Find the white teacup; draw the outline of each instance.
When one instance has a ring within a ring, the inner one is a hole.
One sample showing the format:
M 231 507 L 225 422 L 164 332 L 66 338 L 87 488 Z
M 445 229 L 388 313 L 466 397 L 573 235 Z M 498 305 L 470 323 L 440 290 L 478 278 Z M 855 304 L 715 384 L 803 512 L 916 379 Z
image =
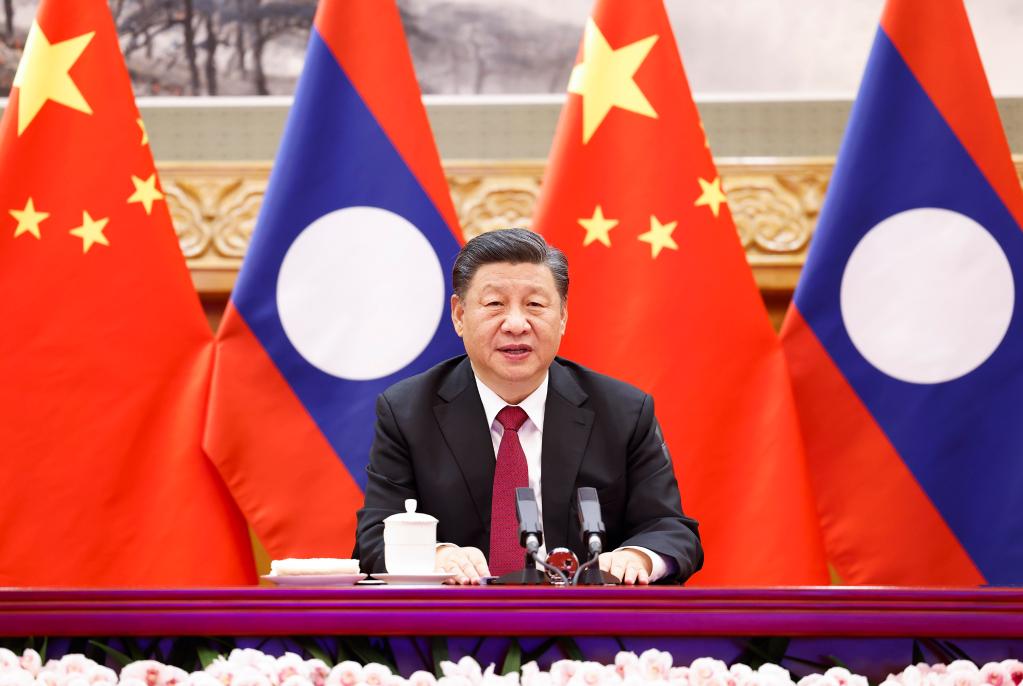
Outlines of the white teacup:
M 387 572 L 391 574 L 428 574 L 434 571 L 436 543 L 436 529 L 438 520 L 430 515 L 415 512 L 417 504 L 416 500 L 410 499 L 405 501 L 406 512 L 389 516 L 384 521 L 384 555 Z

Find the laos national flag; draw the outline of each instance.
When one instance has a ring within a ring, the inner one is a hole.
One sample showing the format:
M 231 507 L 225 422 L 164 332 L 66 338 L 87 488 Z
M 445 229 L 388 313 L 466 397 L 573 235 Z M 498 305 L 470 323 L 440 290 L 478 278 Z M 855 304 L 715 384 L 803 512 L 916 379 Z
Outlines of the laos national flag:
M 1023 582 L 1023 511 L 1015 498 L 1023 489 L 1023 316 L 1019 307 L 1023 277 L 1023 195 L 961 0 L 888 0 L 800 284 L 783 329 L 783 342 L 790 362 L 829 559 L 845 582 L 883 584 L 1009 584 Z
M 450 286 L 450 267 L 459 248 L 454 211 L 422 103 L 394 1 L 354 2 L 323 0 L 318 8 L 302 75 L 253 238 L 220 330 L 205 445 L 253 529 L 272 557 L 350 556 L 374 426 L 376 396 L 394 382 L 464 350 L 445 317 Z

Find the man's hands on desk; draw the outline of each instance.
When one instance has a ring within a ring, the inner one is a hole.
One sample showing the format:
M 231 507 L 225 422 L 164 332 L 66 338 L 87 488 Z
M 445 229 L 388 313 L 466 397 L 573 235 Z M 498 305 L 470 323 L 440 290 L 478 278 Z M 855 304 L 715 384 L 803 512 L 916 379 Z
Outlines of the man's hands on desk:
M 638 550 L 624 548 L 601 554 L 599 558 L 599 565 L 602 570 L 610 572 L 614 576 L 622 580 L 623 585 L 646 585 L 650 583 L 650 576 L 652 569 L 652 562 L 649 557 Z
M 478 585 L 482 577 L 490 576 L 489 568 L 483 552 L 474 547 L 461 547 L 453 545 L 442 545 L 436 550 L 435 569 L 454 575 L 447 583 L 461 585 Z M 652 570 L 652 563 L 649 557 L 636 550 L 628 549 L 620 549 L 601 554 L 599 558 L 599 567 L 619 578 L 626 585 L 649 585 L 649 577 Z
M 462 585 L 479 585 L 481 577 L 491 576 L 485 556 L 477 547 L 461 547 L 451 544 L 446 544 L 437 548 L 435 555 L 435 570 L 447 572 L 455 576 L 444 583 Z

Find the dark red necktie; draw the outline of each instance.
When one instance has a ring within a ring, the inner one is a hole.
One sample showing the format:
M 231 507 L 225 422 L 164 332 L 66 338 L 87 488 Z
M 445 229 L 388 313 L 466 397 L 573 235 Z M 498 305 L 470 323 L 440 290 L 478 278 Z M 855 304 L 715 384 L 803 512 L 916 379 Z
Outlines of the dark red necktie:
M 519 440 L 518 431 L 527 418 L 526 412 L 519 407 L 507 406 L 497 414 L 496 420 L 505 428 L 498 450 L 492 493 L 489 569 L 493 575 L 500 575 L 523 568 L 524 551 L 519 544 L 519 530 L 516 512 L 515 488 L 528 486 L 528 470 L 525 455 Z

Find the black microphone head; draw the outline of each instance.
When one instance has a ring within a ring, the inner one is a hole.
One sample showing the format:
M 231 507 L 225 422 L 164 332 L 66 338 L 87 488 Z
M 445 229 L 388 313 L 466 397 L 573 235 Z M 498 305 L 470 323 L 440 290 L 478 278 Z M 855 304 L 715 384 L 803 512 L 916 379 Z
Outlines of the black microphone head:
M 578 513 L 581 537 L 585 544 L 589 544 L 590 536 L 599 536 L 602 544 L 605 537 L 605 526 L 602 520 L 601 510 L 598 495 L 596 489 L 592 487 L 584 487 L 577 490 Z
M 534 492 L 531 488 L 525 487 L 516 488 L 516 515 L 518 520 L 520 532 L 520 544 L 525 548 L 527 539 L 531 536 L 535 536 L 537 540 L 537 547 L 543 543 L 542 525 L 539 520 L 539 514 Z
M 588 502 L 595 502 L 599 505 L 599 499 L 596 488 L 590 487 L 582 487 L 577 490 L 577 499 L 579 503 Z

